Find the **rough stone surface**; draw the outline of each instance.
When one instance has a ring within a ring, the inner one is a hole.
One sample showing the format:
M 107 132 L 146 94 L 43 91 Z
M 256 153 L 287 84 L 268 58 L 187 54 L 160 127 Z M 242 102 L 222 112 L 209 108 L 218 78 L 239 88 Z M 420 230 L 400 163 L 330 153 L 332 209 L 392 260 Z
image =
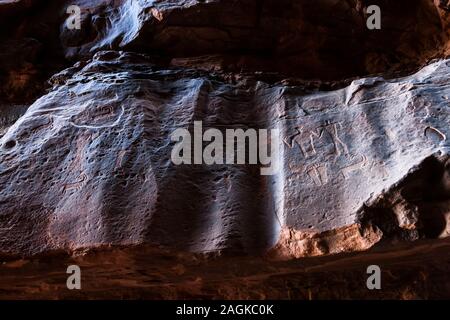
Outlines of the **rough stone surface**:
M 351 0 L 345 1 L 327 0 L 313 1 L 269 0 L 209 0 L 205 1 L 127 0 L 9 0 L 0 2 L 0 102 L 27 103 L 41 94 L 45 88 L 45 79 L 69 65 L 67 59 L 76 61 L 92 57 L 96 51 L 109 49 L 131 51 L 156 55 L 166 64 L 181 64 L 209 69 L 219 68 L 230 72 L 253 71 L 275 72 L 279 74 L 321 80 L 333 80 L 376 73 L 410 72 L 430 59 L 450 54 L 450 17 L 447 3 L 440 0 Z M 383 9 L 383 30 L 370 32 L 366 27 L 366 6 L 378 3 Z M 70 30 L 65 27 L 66 10 L 69 5 L 79 5 L 81 9 L 81 30 Z
M 71 249 L 107 244 L 153 243 L 196 252 L 224 250 L 256 252 L 274 247 L 282 234 L 281 249 L 297 256 L 366 249 L 381 239 L 383 233 L 376 226 L 362 225 L 365 207 L 410 174 L 427 158 L 447 155 L 449 130 L 450 60 L 437 61 L 410 77 L 387 81 L 381 78 L 365 78 L 353 81 L 350 86 L 336 91 L 305 93 L 306 87 L 284 83 L 268 84 L 247 76 L 234 83 L 226 81 L 220 76 L 187 69 L 160 69 L 140 55 L 109 51 L 99 53 L 85 66 L 79 65 L 54 77 L 55 86 L 50 93 L 37 100 L 0 140 L 2 151 L 0 155 L 1 213 L 0 250 L 16 254 L 41 252 L 52 249 Z M 169 136 L 176 128 L 192 128 L 193 121 L 203 121 L 203 128 L 277 128 L 282 133 L 278 141 L 271 142 L 280 146 L 276 159 L 279 169 L 273 176 L 261 176 L 258 165 L 174 165 L 170 158 L 174 144 Z M 332 237 L 332 247 L 324 240 L 312 244 L 307 235 L 332 231 L 346 228 L 338 240 Z M 414 232 L 421 229 L 405 217 L 398 223 L 401 228 Z M 411 214 L 406 202 L 399 210 Z M 447 184 L 448 175 L 442 175 Z
M 357 286 L 367 263 L 383 263 L 383 276 L 393 280 L 383 293 L 385 298 L 426 298 L 449 297 L 449 257 L 447 253 L 450 230 L 450 3 L 445 0 L 297 0 L 0 0 L 0 263 L 0 297 L 25 298 L 39 291 L 42 298 L 120 297 L 125 298 L 377 298 Z M 194 121 L 203 121 L 203 129 L 279 129 L 280 136 L 269 143 L 280 148 L 275 157 L 279 170 L 273 175 L 260 175 L 261 165 L 174 165 L 169 158 L 174 144 L 169 135 L 177 128 L 193 128 Z M 100 286 L 119 288 L 105 296 L 92 284 L 84 294 L 63 293 L 60 273 L 68 262 L 87 267 Z M 366 7 L 374 3 L 382 8 L 382 30 L 368 30 Z M 81 30 L 69 30 L 65 24 L 69 4 L 81 6 Z M 324 289 L 328 283 L 340 287 L 335 293 Z M 21 275 L 30 282 L 13 283 Z

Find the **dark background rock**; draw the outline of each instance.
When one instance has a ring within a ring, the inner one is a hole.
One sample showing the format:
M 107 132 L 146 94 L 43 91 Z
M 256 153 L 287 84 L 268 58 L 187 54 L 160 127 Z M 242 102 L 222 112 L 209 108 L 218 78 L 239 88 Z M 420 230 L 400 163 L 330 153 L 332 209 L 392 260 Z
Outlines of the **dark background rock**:
M 231 72 L 252 71 L 277 72 L 281 75 L 324 80 L 335 80 L 377 73 L 410 72 L 431 59 L 448 54 L 449 25 L 448 10 L 430 0 L 370 1 L 383 7 L 383 30 L 369 31 L 365 26 L 367 1 L 356 0 L 346 1 L 316 1 L 264 0 L 198 1 L 176 2 L 137 0 L 58 1 L 20 0 L 0 4 L 0 40 L 1 50 L 0 75 L 2 86 L 0 93 L 1 100 L 23 103 L 29 102 L 43 92 L 47 78 L 73 61 L 89 58 L 98 50 L 117 49 L 159 55 L 168 62 L 211 69 L 218 68 Z M 64 25 L 67 6 L 78 3 L 82 10 L 82 30 L 68 30 Z

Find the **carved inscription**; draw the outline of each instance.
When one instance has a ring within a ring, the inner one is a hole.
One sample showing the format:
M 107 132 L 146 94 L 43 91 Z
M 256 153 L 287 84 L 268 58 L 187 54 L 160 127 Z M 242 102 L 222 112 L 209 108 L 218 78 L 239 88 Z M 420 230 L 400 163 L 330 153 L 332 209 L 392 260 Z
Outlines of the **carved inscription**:
M 317 186 L 323 186 L 331 181 L 340 177 L 344 179 L 349 179 L 353 172 L 362 169 L 368 165 L 369 161 L 365 155 L 352 155 L 347 145 L 341 137 L 341 133 L 343 126 L 343 122 L 334 122 L 328 121 L 314 129 L 308 129 L 302 126 L 296 127 L 296 133 L 293 135 L 284 139 L 284 143 L 288 148 L 293 149 L 298 148 L 303 159 L 304 163 L 300 164 L 288 163 L 292 173 L 296 175 L 306 175 L 309 181 Z

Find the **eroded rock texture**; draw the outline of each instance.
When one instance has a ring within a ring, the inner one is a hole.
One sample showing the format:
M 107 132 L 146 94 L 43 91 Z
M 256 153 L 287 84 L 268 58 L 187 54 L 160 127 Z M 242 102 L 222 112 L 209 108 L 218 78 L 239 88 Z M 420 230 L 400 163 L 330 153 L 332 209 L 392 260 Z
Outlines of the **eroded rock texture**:
M 215 0 L 203 1 L 122 0 L 118 1 L 3 1 L 0 3 L 0 113 L 0 257 L 7 262 L 0 270 L 8 280 L 22 271 L 33 272 L 34 262 L 57 251 L 76 252 L 101 248 L 106 261 L 123 258 L 124 265 L 141 270 L 147 263 L 143 253 L 160 261 L 161 255 L 174 256 L 174 275 L 161 269 L 163 282 L 173 276 L 183 283 L 168 293 L 166 297 L 182 297 L 184 285 L 190 282 L 198 258 L 205 270 L 239 260 L 246 266 L 236 279 L 248 279 L 247 271 L 263 268 L 242 293 L 230 284 L 230 294 L 210 291 L 212 287 L 200 285 L 198 291 L 187 296 L 246 297 L 267 297 L 299 263 L 297 258 L 370 250 L 385 250 L 378 256 L 389 265 L 390 252 L 412 252 L 411 267 L 423 258 L 444 262 L 437 271 L 430 265 L 415 268 L 425 274 L 445 274 L 449 259 L 445 252 L 450 232 L 450 59 L 450 13 L 446 1 L 362 1 Z M 280 136 L 269 144 L 279 146 L 274 158 L 279 169 L 272 175 L 260 175 L 261 165 L 174 165 L 170 158 L 174 143 L 169 135 L 179 128 L 193 129 L 194 121 L 202 121 L 204 129 L 279 129 Z M 382 29 L 373 31 L 366 29 L 367 5 L 378 4 L 382 9 Z M 421 286 L 403 286 L 401 291 L 391 287 L 389 298 L 438 297 L 432 290 L 423 295 L 414 294 Z M 65 25 L 67 5 L 81 6 L 81 30 L 69 30 Z M 96 264 L 99 254 L 93 252 L 85 266 L 120 276 L 122 272 Z M 349 281 L 342 297 L 351 297 L 356 270 L 336 277 L 336 281 Z M 332 269 L 308 275 L 308 268 L 298 277 L 316 283 Z M 10 289 L 6 279 L 0 291 L 23 297 L 16 289 Z M 53 269 L 73 258 L 60 255 L 60 261 L 48 264 Z M 113 297 L 125 297 L 130 284 L 125 281 L 118 285 L 125 289 Z M 132 291 L 132 297 L 162 297 L 137 291 Z M 374 261 L 370 251 L 354 257 Z M 274 292 L 276 298 L 306 298 L 302 295 L 287 296 Z M 227 256 L 209 263 L 210 253 Z M 276 285 L 266 283 L 267 277 L 273 270 Z M 205 271 L 208 281 L 217 282 L 216 276 Z M 423 255 L 420 248 L 433 248 L 431 255 Z M 309 262 L 312 266 L 326 262 L 320 258 Z M 122 246 L 110 251 L 107 246 Z M 437 276 L 434 281 L 449 281 Z M 19 256 L 31 260 L 13 260 Z M 81 265 L 84 258 L 74 258 Z
M 127 0 L 75 0 L 71 1 L 51 0 L 8 0 L 0 3 L 0 19 L 2 27 L 0 33 L 0 73 L 2 99 L 11 102 L 28 101 L 42 92 L 44 79 L 69 64 L 66 59 L 78 60 L 91 57 L 95 51 L 108 49 L 134 51 L 158 56 L 162 63 L 185 66 L 194 66 L 210 70 L 219 69 L 233 72 L 252 71 L 276 72 L 280 74 L 322 80 L 333 80 L 376 73 L 410 72 L 431 58 L 440 57 L 449 53 L 449 6 L 442 0 L 404 0 L 396 1 L 382 0 L 316 1 L 266 0 L 209 0 L 205 1 Z M 383 10 L 383 30 L 371 31 L 366 28 L 366 7 L 372 4 L 380 5 Z M 64 26 L 67 17 L 66 10 L 69 5 L 79 5 L 81 9 L 81 30 L 70 30 Z
M 432 64 L 410 77 L 387 81 L 381 78 L 366 78 L 353 81 L 349 87 L 335 91 L 306 93 L 304 86 L 285 83 L 270 84 L 247 77 L 236 83 L 227 82 L 220 76 L 187 69 L 160 69 L 139 55 L 111 51 L 98 53 L 85 67 L 80 66 L 53 77 L 58 83 L 51 92 L 36 101 L 2 138 L 1 170 L 2 251 L 14 253 L 35 253 L 51 249 L 88 247 L 103 244 L 155 243 L 198 252 L 229 249 L 250 251 L 271 249 L 282 235 L 281 250 L 297 256 L 368 248 L 384 236 L 377 226 L 351 229 L 343 238 L 313 244 L 305 234 L 320 233 L 347 228 L 365 218 L 365 207 L 409 174 L 427 158 L 448 155 L 449 87 L 450 61 L 443 60 Z M 194 121 L 202 121 L 205 128 L 278 128 L 281 132 L 280 140 L 271 142 L 280 146 L 276 159 L 279 169 L 273 176 L 262 176 L 257 165 L 174 165 L 170 157 L 174 145 L 169 135 L 178 128 L 192 128 Z M 400 228 L 413 232 L 421 229 L 417 224 L 421 213 L 405 198 L 392 200 Z M 435 183 L 449 184 L 444 162 Z M 449 188 L 435 186 L 446 196 Z

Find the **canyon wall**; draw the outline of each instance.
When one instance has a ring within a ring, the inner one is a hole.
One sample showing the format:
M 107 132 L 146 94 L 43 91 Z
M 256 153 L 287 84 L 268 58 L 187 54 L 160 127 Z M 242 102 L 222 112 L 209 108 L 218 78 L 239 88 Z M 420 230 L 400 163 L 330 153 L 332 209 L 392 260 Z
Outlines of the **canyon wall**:
M 341 255 L 382 250 L 382 259 L 389 259 L 389 252 L 404 252 L 400 247 L 445 246 L 450 230 L 450 8 L 446 1 L 414 0 L 283 1 L 232 0 L 188 1 L 138 0 L 56 1 L 20 0 L 0 2 L 0 255 L 7 264 L 0 272 L 10 275 L 19 272 L 22 262 L 64 252 L 69 255 L 103 249 L 113 257 L 121 250 L 167 250 L 174 255 L 225 257 L 206 264 L 219 269 L 230 259 L 241 257 L 243 265 L 273 266 L 276 270 L 296 269 L 299 258 L 330 255 L 340 260 Z M 175 143 L 170 135 L 179 128 L 193 132 L 196 121 L 201 121 L 204 129 L 276 129 L 280 134 L 268 144 L 278 147 L 273 157 L 277 170 L 272 175 L 261 175 L 262 164 L 175 165 L 170 159 Z M 367 29 L 367 6 L 375 3 L 383 9 L 381 30 Z M 67 9 L 71 4 L 80 7 L 79 28 L 69 28 Z M 448 257 L 440 248 L 432 259 L 447 261 Z

